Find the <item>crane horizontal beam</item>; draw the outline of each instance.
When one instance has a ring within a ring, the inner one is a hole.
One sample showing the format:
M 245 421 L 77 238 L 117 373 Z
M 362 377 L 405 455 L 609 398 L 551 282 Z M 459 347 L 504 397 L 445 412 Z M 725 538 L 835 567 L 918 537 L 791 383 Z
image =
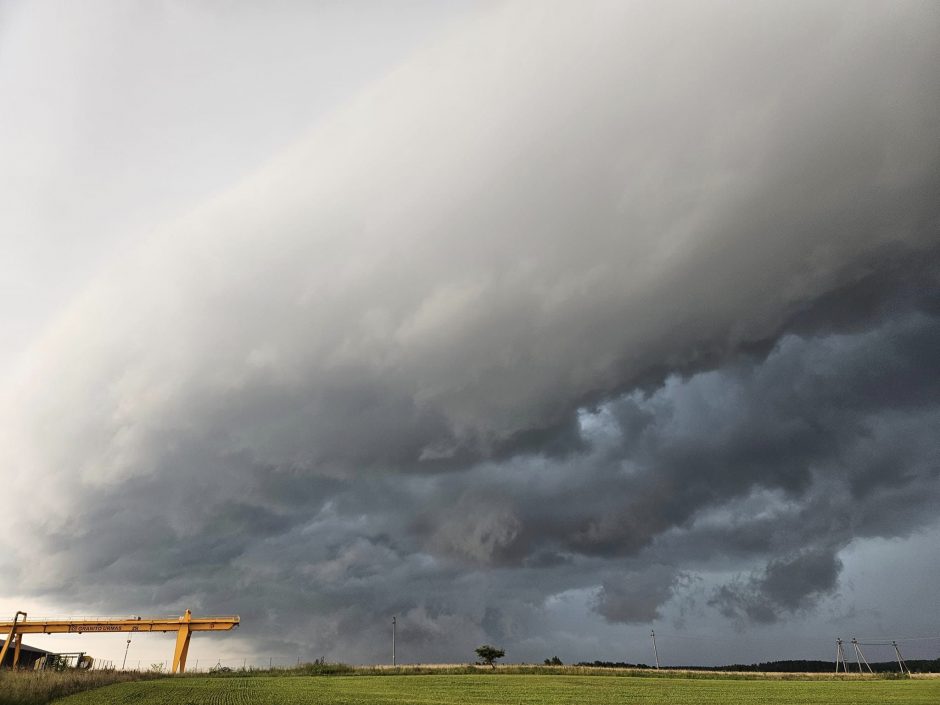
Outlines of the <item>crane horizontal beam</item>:
M 109 632 L 178 632 L 184 627 L 191 631 L 224 631 L 231 630 L 239 625 L 241 619 L 236 615 L 230 616 L 215 616 L 202 618 L 168 617 L 114 618 L 47 620 L 24 620 L 16 623 L 16 632 L 22 634 L 86 633 Z M 13 627 L 14 621 L 0 621 L 0 631 L 8 631 Z

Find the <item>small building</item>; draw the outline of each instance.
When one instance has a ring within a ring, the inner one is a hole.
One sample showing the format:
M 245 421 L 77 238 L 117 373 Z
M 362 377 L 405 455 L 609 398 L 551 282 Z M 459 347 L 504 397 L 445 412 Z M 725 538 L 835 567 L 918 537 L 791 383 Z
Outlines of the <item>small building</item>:
M 20 655 L 18 665 L 19 669 L 29 670 L 33 670 L 37 661 L 51 653 L 47 651 L 24 644 L 20 646 Z M 14 644 L 11 644 L 0 667 L 12 667 L 14 655 Z M 3 646 L 4 640 L 0 638 L 0 650 Z

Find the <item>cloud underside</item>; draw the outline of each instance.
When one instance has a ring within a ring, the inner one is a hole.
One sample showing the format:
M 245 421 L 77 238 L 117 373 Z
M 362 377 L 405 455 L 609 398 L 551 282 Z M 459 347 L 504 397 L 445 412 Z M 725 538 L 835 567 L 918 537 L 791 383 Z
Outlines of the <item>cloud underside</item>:
M 931 7 L 807 8 L 736 8 L 732 24 L 693 4 L 683 13 L 615 6 L 571 17 L 523 5 L 505 8 L 414 58 L 249 181 L 160 231 L 104 273 L 37 346 L 7 401 L 4 452 L 16 491 L 35 500 L 17 519 L 0 567 L 24 589 L 140 611 L 144 603 L 241 612 L 253 633 L 314 651 L 325 644 L 355 660 L 377 659 L 378 647 L 354 635 L 380 615 L 399 613 L 416 654 L 461 654 L 454 636 L 513 639 L 536 627 L 539 604 L 567 590 L 592 589 L 595 612 L 611 622 L 649 622 L 705 570 L 736 575 L 707 594 L 708 607 L 731 619 L 764 622 L 810 610 L 839 587 L 840 552 L 854 540 L 906 535 L 933 522 L 939 494 L 940 351 L 940 143 L 935 138 L 939 14 Z

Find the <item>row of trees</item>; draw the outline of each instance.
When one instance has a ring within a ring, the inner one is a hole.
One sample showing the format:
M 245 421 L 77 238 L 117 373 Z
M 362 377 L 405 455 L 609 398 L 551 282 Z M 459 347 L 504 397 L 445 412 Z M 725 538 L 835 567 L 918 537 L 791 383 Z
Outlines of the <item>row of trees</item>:
M 683 669 L 709 671 L 797 672 L 833 672 L 834 662 L 811 660 L 781 660 L 754 664 L 736 664 L 712 667 L 694 666 L 684 666 Z M 505 650 L 485 644 L 475 650 L 481 662 L 495 668 L 495 661 L 505 656 Z M 940 672 L 940 659 L 934 660 L 907 660 L 906 664 L 912 672 Z M 617 668 L 651 668 L 647 664 L 603 661 L 579 662 L 578 666 Z M 896 671 L 900 668 L 895 660 L 881 663 L 871 663 L 872 670 L 879 672 L 889 672 Z M 560 666 L 564 663 L 556 656 L 543 660 L 546 666 Z

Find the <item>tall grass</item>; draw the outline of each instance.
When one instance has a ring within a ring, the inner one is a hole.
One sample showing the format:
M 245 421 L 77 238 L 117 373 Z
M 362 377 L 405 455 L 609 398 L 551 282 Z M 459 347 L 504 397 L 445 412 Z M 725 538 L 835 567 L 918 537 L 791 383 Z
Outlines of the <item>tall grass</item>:
M 75 670 L 59 671 L 16 671 L 0 670 L 0 705 L 43 705 L 57 698 L 119 682 L 138 680 L 151 677 L 147 674 L 115 671 L 81 671 Z
M 361 676 L 428 675 L 499 675 L 503 674 L 522 675 L 571 676 L 577 675 L 638 677 L 643 678 L 673 678 L 715 680 L 768 680 L 827 681 L 888 680 L 909 677 L 896 673 L 856 673 L 842 674 L 810 672 L 707 671 L 691 669 L 672 669 L 632 668 L 562 665 L 557 666 L 518 664 L 498 664 L 495 668 L 474 664 L 434 664 L 354 666 L 340 663 L 326 663 L 319 661 L 287 667 L 238 669 L 222 673 L 209 673 L 187 674 L 183 676 L 214 677 L 278 676 L 283 677 L 321 675 Z

